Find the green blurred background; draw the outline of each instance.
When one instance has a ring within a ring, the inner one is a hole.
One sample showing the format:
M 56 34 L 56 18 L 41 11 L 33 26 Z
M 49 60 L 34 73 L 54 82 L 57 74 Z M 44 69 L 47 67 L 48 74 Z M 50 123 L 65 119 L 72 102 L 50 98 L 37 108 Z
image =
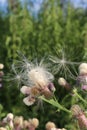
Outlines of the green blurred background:
M 70 59 L 77 62 L 80 61 L 87 61 L 87 8 L 86 7 L 87 1 L 84 5 L 84 1 L 80 1 L 82 5 L 83 6 L 77 6 L 76 4 L 69 0 L 36 0 L 38 1 L 30 0 L 26 0 L 22 1 L 18 0 L 8 0 L 6 4 L 7 4 L 6 8 L 4 10 L 1 6 L 0 11 L 0 63 L 3 63 L 5 67 L 4 68 L 3 86 L 0 90 L 0 102 L 3 107 L 0 118 L 1 117 L 2 119 L 8 112 L 12 112 L 16 115 L 23 115 L 26 119 L 34 117 L 37 117 L 40 121 L 40 125 L 38 129 L 44 129 L 45 123 L 50 120 L 55 122 L 58 126 L 59 127 L 63 127 L 67 126 L 70 120 L 66 113 L 62 112 L 61 111 L 56 113 L 56 109 L 50 105 L 44 102 L 42 107 L 37 105 L 32 106 L 28 107 L 22 102 L 23 98 L 23 96 L 20 92 L 19 88 L 15 84 L 11 82 L 7 82 L 4 77 L 8 77 L 7 76 L 10 72 L 11 66 L 14 61 L 14 60 L 18 59 L 17 52 L 18 51 L 19 51 L 24 54 L 27 58 L 32 59 L 35 57 L 40 58 L 44 57 L 44 55 L 56 55 L 56 54 L 55 50 L 60 53 L 60 49 L 63 48 L 65 49 L 66 55 Z M 58 77 L 58 73 L 57 75 L 55 75 L 56 79 L 54 83 L 56 87 L 57 91 L 56 90 L 56 95 L 61 104 L 62 100 L 67 93 L 64 89 L 59 86 L 57 82 Z M 70 102 L 71 102 L 70 97 L 67 102 L 67 104 L 65 101 L 65 106 L 69 106 Z M 72 81 L 68 81 L 71 82 L 72 84 Z

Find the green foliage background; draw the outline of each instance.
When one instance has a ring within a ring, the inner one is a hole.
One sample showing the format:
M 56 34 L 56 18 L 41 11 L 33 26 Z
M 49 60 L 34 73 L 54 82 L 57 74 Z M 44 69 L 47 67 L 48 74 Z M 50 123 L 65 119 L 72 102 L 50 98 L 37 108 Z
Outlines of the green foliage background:
M 8 3 L 8 9 L 6 14 L 0 13 L 0 62 L 4 64 L 5 68 L 4 69 L 5 77 L 9 72 L 10 74 L 11 65 L 17 58 L 18 60 L 17 51 L 23 52 L 22 53 L 28 58 L 33 59 L 34 57 L 41 58 L 45 55 L 49 56 L 51 53 L 51 55 L 55 55 L 60 52 L 61 48 L 65 48 L 66 56 L 73 61 L 80 61 L 85 60 L 86 62 L 87 55 L 86 50 L 87 52 L 87 10 L 83 8 L 75 8 L 70 2 L 70 1 L 50 0 L 45 0 L 40 4 L 40 8 L 38 12 L 35 12 L 34 6 L 34 2 L 30 0 L 29 1 L 25 0 L 24 5 L 19 1 L 17 0 L 14 3 L 13 0 L 9 0 Z M 77 129 L 71 120 L 71 117 L 65 113 L 61 111 L 56 112 L 56 109 L 52 106 L 44 102 L 42 107 L 38 107 L 38 105 L 28 107 L 24 105 L 22 101 L 23 97 L 24 96 L 20 94 L 20 90 L 19 89 L 14 83 L 8 82 L 5 80 L 3 80 L 3 86 L 0 90 L 0 102 L 3 106 L 3 108 L 1 112 L 1 118 L 9 112 L 11 112 L 15 114 L 16 115 L 22 115 L 26 118 L 28 118 L 37 117 L 40 121 L 40 125 L 38 129 L 44 129 L 45 123 L 50 120 L 55 122 L 58 126 L 59 127 L 65 127 L 69 129 L 69 130 L 73 130 Z M 62 103 L 62 101 L 66 95 L 67 94 L 66 90 L 62 88 L 58 85 L 57 81 L 59 74 L 55 75 L 55 79 L 56 79 L 54 83 L 56 87 L 57 91 L 56 90 L 56 95 L 60 103 Z M 70 105 L 75 103 L 74 98 L 73 101 L 69 97 L 68 101 L 63 102 L 63 105 L 67 107 L 68 106 L 72 106 Z M 68 82 L 72 83 L 72 80 Z

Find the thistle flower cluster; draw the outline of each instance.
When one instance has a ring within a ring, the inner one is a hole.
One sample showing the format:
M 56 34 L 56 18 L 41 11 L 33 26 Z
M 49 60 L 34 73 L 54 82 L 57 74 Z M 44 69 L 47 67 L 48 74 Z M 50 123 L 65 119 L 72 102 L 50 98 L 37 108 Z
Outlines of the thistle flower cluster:
M 30 119 L 32 118 L 27 119 L 27 120 L 22 117 L 24 116 L 15 116 L 11 113 L 8 113 L 6 117 L 1 120 L 0 125 L 0 130 L 11 130 L 9 129 L 14 130 L 36 130 L 38 128 L 40 124 L 39 125 L 39 120 L 36 118 L 34 118 Z M 48 121 L 45 125 L 45 129 L 48 130 L 67 130 L 64 128 L 57 128 L 54 122 Z
M 75 117 L 77 119 L 79 126 L 81 130 L 86 129 L 87 129 L 87 118 L 85 114 L 78 104 L 76 104 L 71 107 L 71 111 L 74 118 Z M 80 91 L 81 90 L 87 91 L 87 63 L 81 63 L 79 66 L 78 71 L 79 69 L 79 73 L 76 80 L 76 85 L 79 86 Z M 87 104 L 86 100 L 79 94 L 77 89 L 72 87 L 71 86 L 65 79 L 66 78 L 60 77 L 58 80 L 59 85 L 63 87 L 67 90 L 72 90 L 73 96 L 75 96 L 80 99 L 83 103 Z
M 0 125 L 1 126 L 0 129 L 3 130 L 7 130 L 8 127 L 10 129 L 8 130 L 12 129 L 10 130 L 35 130 L 39 125 L 39 120 L 36 118 L 34 118 L 26 120 L 22 117 L 24 116 L 15 116 L 11 113 L 8 113 L 6 117 L 1 120 Z
M 79 86 L 80 86 L 81 90 L 85 90 L 86 92 L 87 88 L 87 63 L 81 63 L 79 66 L 78 71 L 79 71 L 78 75 L 76 79 L 76 85 Z M 65 78 L 61 77 L 58 79 L 58 84 L 68 90 L 72 89 L 71 88 L 71 85 L 67 82 Z
M 57 101 L 54 94 L 55 90 L 56 90 L 52 82 L 53 82 L 54 78 L 53 74 L 44 66 L 42 62 L 38 63 L 31 62 L 29 61 L 25 58 L 22 62 L 18 62 L 18 65 L 14 65 L 12 66 L 13 70 L 16 75 L 16 78 L 13 79 L 17 79 L 20 83 L 21 81 L 21 87 L 20 89 L 21 93 L 25 95 L 26 96 L 23 100 L 24 103 L 28 106 L 33 105 L 36 101 L 40 100 L 43 95 L 45 101 L 49 103 L 54 106 L 58 107 L 58 109 L 63 110 L 69 113 L 72 113 L 74 117 L 78 120 L 78 123 L 81 129 L 87 128 L 87 119 L 84 113 L 79 106 L 80 105 L 74 105 L 72 106 L 70 111 L 63 106 L 58 102 Z M 69 64 L 67 65 L 78 64 L 74 62 L 71 62 L 73 63 L 64 60 L 66 59 L 63 56 L 63 60 L 58 59 L 58 63 L 60 66 L 59 68 L 63 67 L 63 68 L 65 67 L 70 75 L 71 76 L 73 76 L 76 82 L 76 84 L 74 85 L 80 86 L 79 88 L 86 91 L 87 89 L 87 63 L 82 63 L 80 64 L 78 69 L 79 73 L 78 73 L 77 77 L 72 74 L 69 70 L 66 65 Z M 65 78 L 61 77 L 58 80 L 59 85 L 63 86 L 63 87 L 69 91 L 72 91 L 72 89 L 74 90 L 73 92 L 74 96 L 76 96 L 82 101 L 85 103 L 87 103 L 86 102 L 71 86 L 67 81 Z M 56 125 L 52 122 L 47 122 L 46 127 L 45 125 L 46 130 L 66 130 L 63 128 L 61 129 L 56 127 Z M 30 130 L 35 130 L 37 127 L 32 128 L 32 127 L 33 126 L 28 124 L 31 124 L 32 120 L 29 120 L 29 123 L 26 121 L 25 122 L 23 125 L 23 126 L 27 126 L 26 129 L 28 128 Z M 15 125 L 14 124 L 12 128 L 12 126 L 10 123 L 12 129 Z M 14 130 L 20 130 L 18 128 Z M 61 69 L 58 69 L 58 73 L 59 71 Z M 16 121 L 19 119 L 15 119 Z M 51 61 L 52 59 L 54 63 L 54 61 L 52 58 Z M 61 62 L 62 66 L 60 64 Z M 49 100 L 52 99 L 54 100 Z M 36 124 L 35 126 L 37 126 Z M 77 75 L 77 72 L 76 73 Z

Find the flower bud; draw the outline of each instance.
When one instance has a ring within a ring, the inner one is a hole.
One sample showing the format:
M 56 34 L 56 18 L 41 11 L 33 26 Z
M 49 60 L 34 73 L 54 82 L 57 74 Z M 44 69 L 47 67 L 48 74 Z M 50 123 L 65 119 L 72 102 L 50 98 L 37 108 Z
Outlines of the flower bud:
M 81 74 L 87 74 L 87 63 L 82 63 L 81 65 L 80 63 L 79 70 L 79 74 L 83 75 Z
M 32 126 L 34 126 L 34 128 L 37 128 L 39 124 L 39 120 L 36 118 L 34 118 L 30 120 L 29 121 Z
M 14 117 L 12 113 L 8 113 L 7 116 L 7 120 L 13 120 L 13 116 Z
M 71 89 L 69 83 L 62 77 L 61 76 L 58 80 L 59 85 L 60 85 L 67 89 L 68 90 L 70 90 Z
M 22 128 L 23 126 L 23 117 L 22 116 L 18 117 L 17 115 L 14 119 L 14 126 L 17 127 L 17 126 Z
M 31 90 L 31 88 L 26 86 L 22 86 L 21 90 L 20 88 L 21 93 L 28 95 L 30 94 Z
M 56 126 L 53 122 L 49 121 L 48 123 L 47 121 L 45 128 L 46 126 L 46 130 L 50 130 L 54 128 L 56 128 Z
M 81 109 L 78 105 L 73 105 L 71 108 L 72 113 L 76 118 L 78 121 L 79 127 L 82 129 L 87 129 L 87 119 L 85 115 Z
M 64 86 L 67 84 L 66 80 L 64 78 L 60 77 L 58 80 L 59 85 Z
M 0 69 L 3 69 L 4 67 L 4 65 L 2 64 L 0 64 Z
M 30 124 L 29 121 L 25 120 L 23 122 L 23 127 L 24 129 L 28 129 Z
M 75 117 L 78 116 L 82 111 L 80 107 L 78 107 L 80 106 L 76 104 L 71 107 L 71 111 L 74 117 L 75 115 Z

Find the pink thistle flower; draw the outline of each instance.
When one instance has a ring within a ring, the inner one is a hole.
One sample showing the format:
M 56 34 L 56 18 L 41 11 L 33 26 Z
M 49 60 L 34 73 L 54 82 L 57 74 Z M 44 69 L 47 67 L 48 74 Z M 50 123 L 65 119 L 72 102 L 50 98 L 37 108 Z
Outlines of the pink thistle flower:
M 3 123 L 4 123 L 8 125 L 9 125 L 9 127 L 13 129 L 14 125 L 13 126 L 13 121 L 14 115 L 12 113 L 8 113 L 6 117 L 3 119 Z
M 55 87 L 53 83 L 49 83 L 47 87 L 48 87 L 48 88 L 51 92 L 55 92 L 56 88 L 55 90 Z
M 87 130 L 87 119 L 84 113 L 82 112 L 77 118 L 80 128 L 86 128 Z
M 23 102 L 28 106 L 33 105 L 35 102 L 36 101 L 34 97 L 30 96 L 29 96 L 25 98 L 24 97 Z
M 29 119 L 29 130 L 34 130 L 38 127 L 39 123 L 39 120 L 36 118 L 32 118 L 34 119 Z
M 53 84 L 49 83 L 51 84 L 48 84 L 46 87 L 45 85 L 43 89 L 41 89 L 41 95 L 45 95 L 43 96 L 47 99 L 49 99 L 53 97 L 53 93 L 55 90 L 55 86 L 54 88 Z
M 21 116 L 16 116 L 13 121 L 14 121 L 14 130 L 22 130 L 23 126 L 23 117 Z
M 78 82 L 81 86 L 82 91 L 83 90 L 87 90 L 87 63 L 82 63 L 81 65 L 80 63 L 79 70 L 79 76 L 77 78 L 77 84 Z
M 84 85 L 82 86 L 81 87 L 82 90 L 87 90 L 87 85 Z
M 78 120 L 78 123 L 81 129 L 87 129 L 87 118 L 84 113 L 79 106 L 80 105 L 73 105 L 71 108 L 72 113 L 74 117 Z
M 27 95 L 27 97 L 23 99 L 23 101 L 26 105 L 31 106 L 29 105 L 33 105 L 36 100 L 36 99 L 40 94 L 40 92 L 37 87 L 31 87 L 23 86 L 20 90 L 23 94 Z
M 50 83 L 46 86 L 44 86 L 39 88 L 36 86 L 37 87 L 33 86 L 31 87 L 23 86 L 20 90 L 23 94 L 27 95 L 27 97 L 23 99 L 23 102 L 27 105 L 29 106 L 34 104 L 36 100 L 37 100 L 39 96 L 44 95 L 45 98 L 50 99 L 53 95 L 54 90 L 55 92 L 55 88 L 53 84 L 51 83 Z

